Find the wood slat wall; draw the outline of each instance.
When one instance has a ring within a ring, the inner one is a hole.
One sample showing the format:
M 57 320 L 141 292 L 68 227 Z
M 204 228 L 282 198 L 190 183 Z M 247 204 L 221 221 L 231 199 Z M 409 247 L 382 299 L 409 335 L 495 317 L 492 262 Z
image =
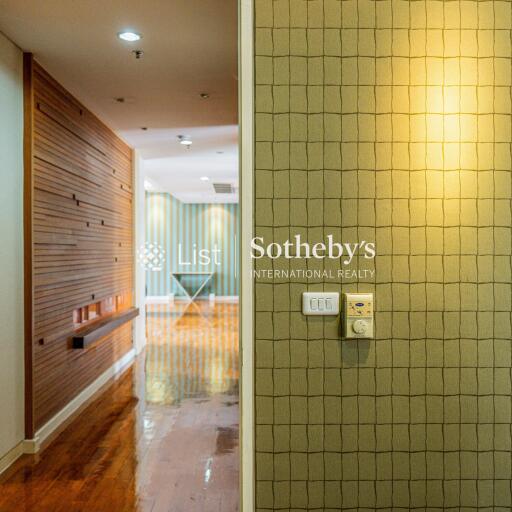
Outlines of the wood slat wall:
M 31 437 L 42 426 L 132 347 L 132 323 L 124 325 L 86 350 L 72 350 L 70 339 L 73 332 L 73 310 L 114 295 L 131 294 L 134 286 L 132 208 L 132 150 L 27 55 L 25 61 L 25 115 L 31 128 L 25 131 L 26 183 L 26 209 L 27 221 L 26 241 L 31 245 L 26 255 L 30 260 L 25 268 L 31 273 L 27 282 L 31 308 L 26 326 L 29 330 L 27 338 L 27 436 Z

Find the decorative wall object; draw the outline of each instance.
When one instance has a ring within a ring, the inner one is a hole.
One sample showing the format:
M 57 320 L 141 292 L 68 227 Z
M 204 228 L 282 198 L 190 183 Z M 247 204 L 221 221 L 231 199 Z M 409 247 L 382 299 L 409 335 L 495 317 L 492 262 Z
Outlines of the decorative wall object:
M 154 272 L 160 272 L 165 262 L 165 251 L 159 244 L 155 244 L 151 242 L 145 242 L 145 244 L 140 247 L 137 253 L 137 260 L 140 265 L 147 271 Z

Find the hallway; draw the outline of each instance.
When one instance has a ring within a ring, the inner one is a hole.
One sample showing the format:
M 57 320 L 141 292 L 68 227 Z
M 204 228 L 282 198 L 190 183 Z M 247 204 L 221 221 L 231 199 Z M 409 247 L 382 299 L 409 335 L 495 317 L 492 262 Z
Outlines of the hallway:
M 175 306 L 151 305 L 147 306 L 147 323 L 148 341 L 145 354 L 140 355 L 134 367 L 126 371 L 121 378 L 101 393 L 43 452 L 36 456 L 25 456 L 0 478 L 0 511 L 63 511 L 218 512 L 234 512 L 238 510 L 239 492 L 238 409 L 238 304 L 218 304 L 211 308 L 206 301 L 205 305 L 184 307 L 179 301 Z

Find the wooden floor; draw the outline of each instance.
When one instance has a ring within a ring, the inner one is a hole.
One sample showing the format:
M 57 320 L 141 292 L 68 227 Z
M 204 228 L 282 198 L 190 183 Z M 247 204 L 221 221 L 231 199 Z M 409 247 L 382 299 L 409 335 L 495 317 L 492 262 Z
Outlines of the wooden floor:
M 232 304 L 219 304 L 213 308 L 191 306 L 184 312 L 182 306 L 150 306 L 147 315 L 148 343 L 145 355 L 74 420 L 64 432 L 38 456 L 25 456 L 0 478 L 0 512 L 22 511 L 69 512 L 77 511 L 98 512 L 140 511 L 145 512 L 234 512 L 239 510 L 238 393 L 238 307 Z

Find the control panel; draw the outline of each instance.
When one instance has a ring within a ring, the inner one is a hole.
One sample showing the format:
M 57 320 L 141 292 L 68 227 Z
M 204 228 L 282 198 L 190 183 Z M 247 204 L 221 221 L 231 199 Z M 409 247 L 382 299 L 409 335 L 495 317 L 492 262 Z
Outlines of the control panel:
M 302 296 L 302 311 L 304 315 L 339 315 L 339 292 L 304 292 Z
M 343 307 L 343 333 L 344 337 L 349 339 L 354 338 L 373 338 L 374 332 L 374 305 L 373 294 L 351 293 L 345 293 Z

